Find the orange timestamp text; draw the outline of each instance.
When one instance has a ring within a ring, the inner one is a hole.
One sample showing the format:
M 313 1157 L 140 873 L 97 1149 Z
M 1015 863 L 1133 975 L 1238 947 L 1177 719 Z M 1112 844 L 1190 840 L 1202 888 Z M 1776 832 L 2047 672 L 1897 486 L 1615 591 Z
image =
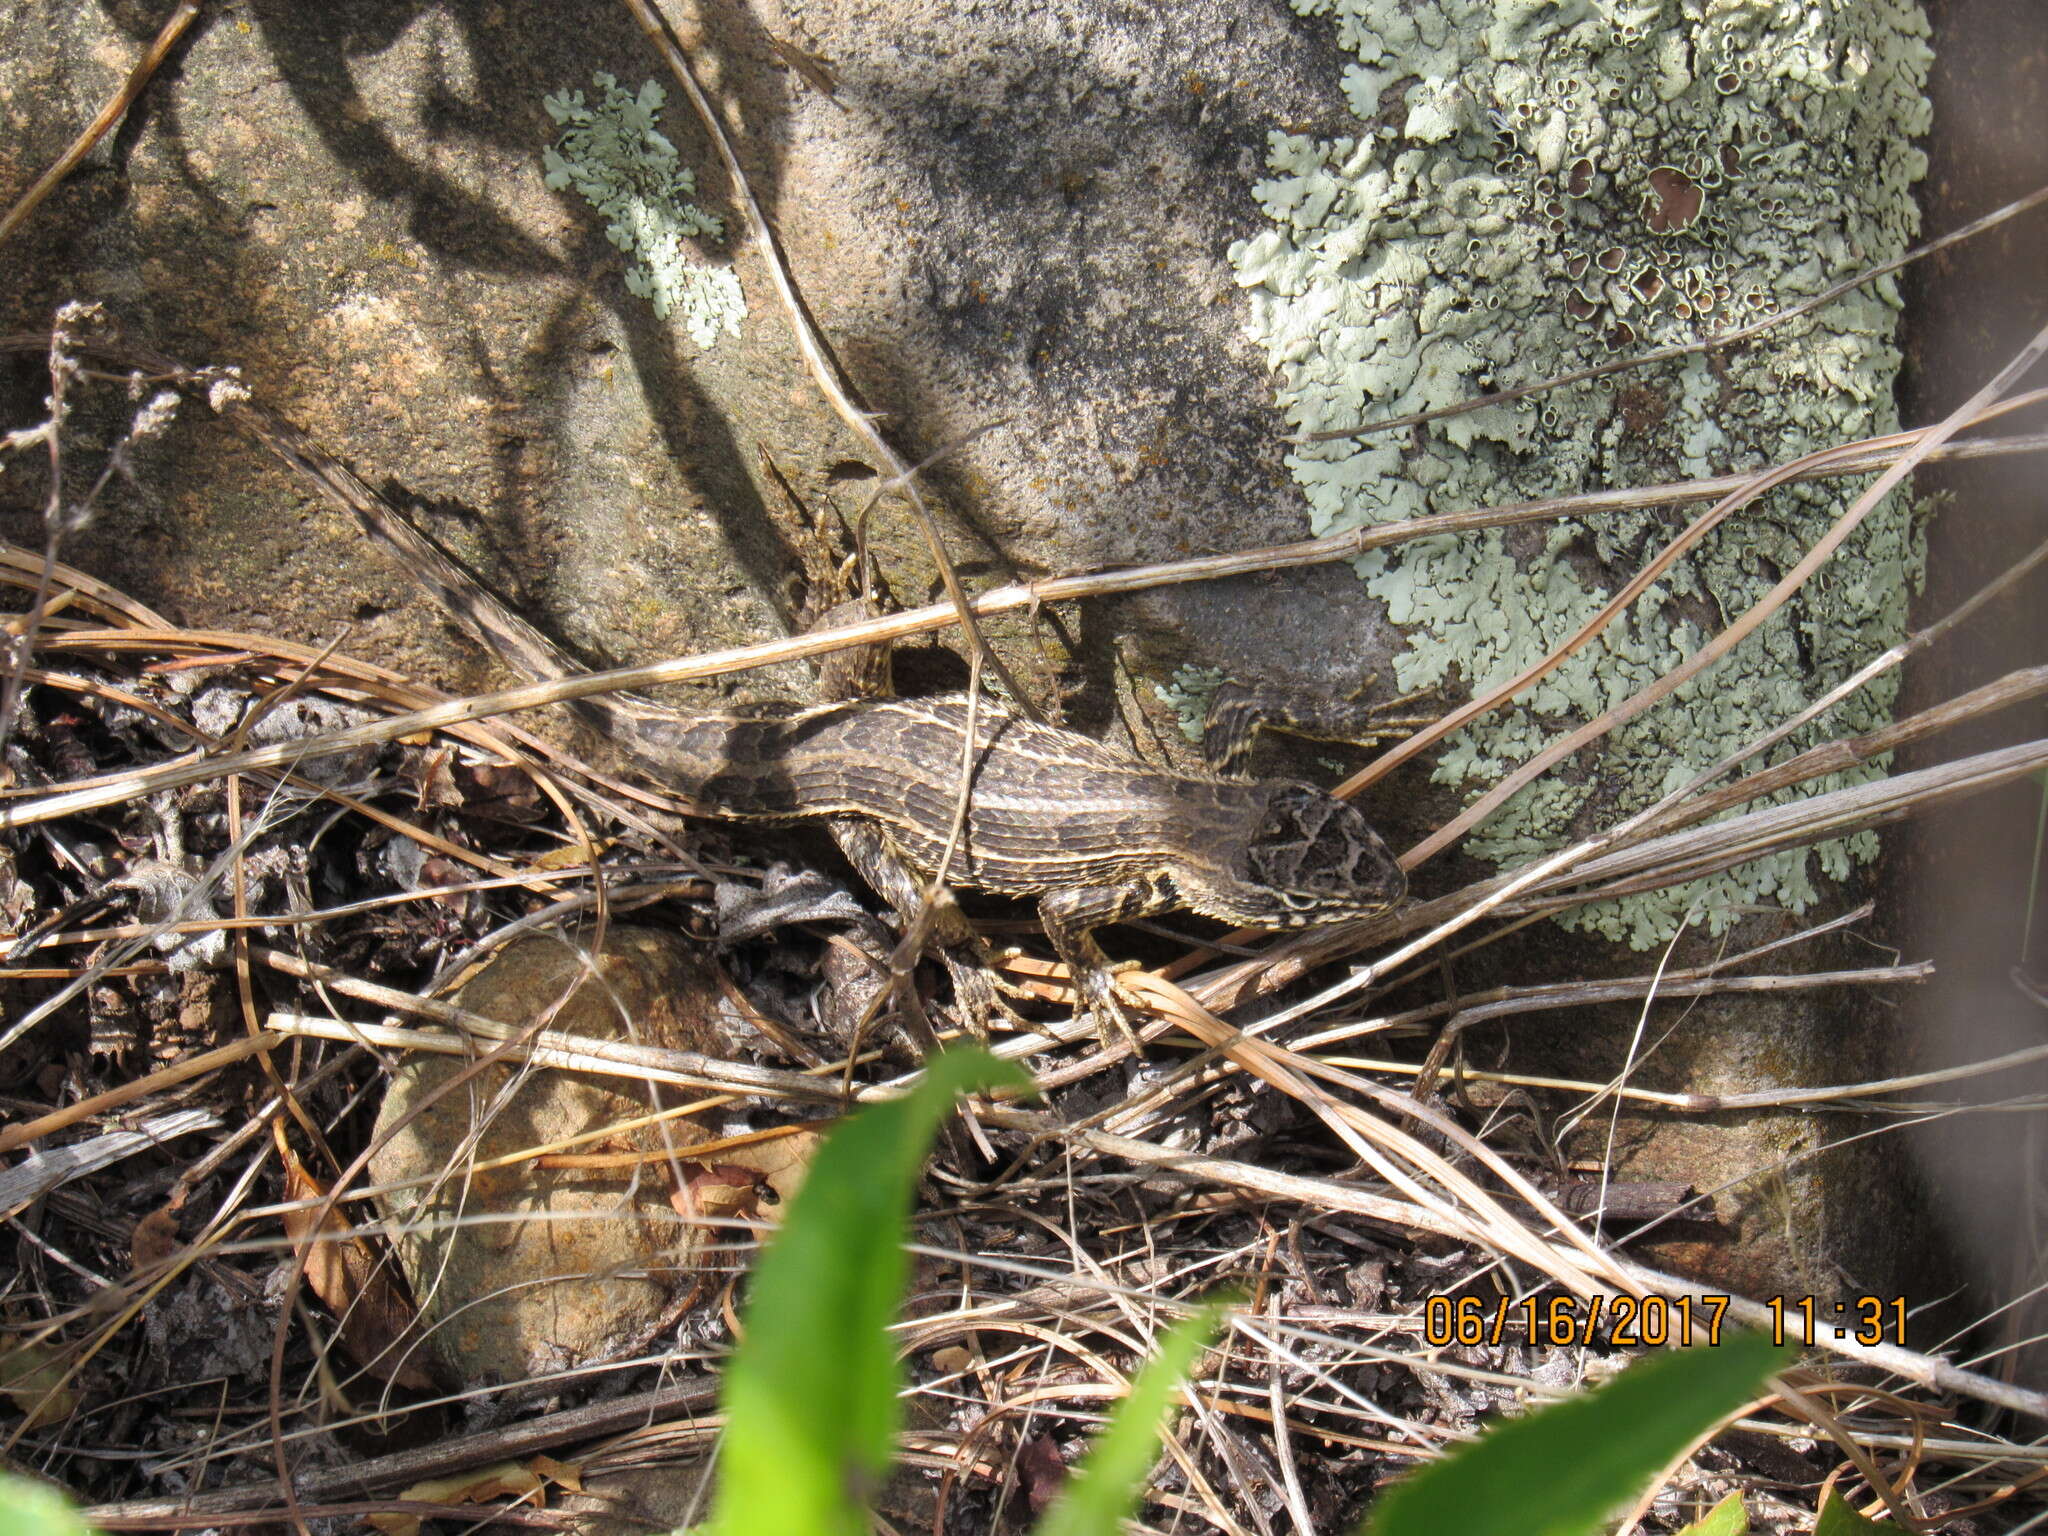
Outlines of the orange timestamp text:
M 1542 1347 L 1576 1347 L 1598 1342 L 1612 1347 L 1682 1347 L 1719 1344 L 1730 1296 L 1709 1293 L 1690 1296 L 1577 1296 L 1562 1294 L 1523 1297 L 1433 1296 L 1424 1303 L 1423 1340 L 1429 1347 L 1496 1345 L 1513 1338 Z M 1865 1295 L 1834 1300 L 1810 1296 L 1774 1298 L 1765 1304 L 1773 1344 L 1810 1343 L 1830 1329 L 1863 1346 L 1905 1343 L 1908 1303 L 1904 1297 Z
M 1618 1347 L 1712 1345 L 1720 1342 L 1723 1317 L 1732 1299 L 1725 1295 L 1662 1297 L 1556 1295 L 1523 1297 L 1433 1296 L 1424 1303 L 1424 1342 L 1431 1346 L 1499 1344 L 1513 1337 L 1541 1347 L 1574 1347 L 1598 1342 Z
M 1775 1344 L 1816 1342 L 1816 1330 L 1833 1330 L 1866 1347 L 1905 1344 L 1908 1301 L 1902 1296 L 1865 1295 L 1831 1299 L 1808 1296 L 1775 1298 L 1764 1304 L 1770 1316 L 1769 1332 Z

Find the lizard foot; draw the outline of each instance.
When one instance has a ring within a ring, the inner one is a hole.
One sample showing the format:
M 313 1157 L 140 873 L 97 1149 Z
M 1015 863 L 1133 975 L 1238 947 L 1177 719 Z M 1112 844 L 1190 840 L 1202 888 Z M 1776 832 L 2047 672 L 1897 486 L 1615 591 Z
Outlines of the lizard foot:
M 1105 1049 L 1114 1049 L 1119 1033 L 1135 1055 L 1142 1059 L 1144 1055 L 1144 1044 L 1126 1008 L 1125 997 L 1138 1001 L 1134 994 L 1122 993 L 1115 978 L 1119 972 L 1142 969 L 1136 962 L 1124 962 L 1114 966 L 1091 967 L 1076 974 L 1075 983 L 1084 1007 L 1080 1011 L 1092 1016 L 1101 1042 Z
M 951 979 L 962 1024 L 979 1040 L 987 1041 L 992 1024 L 1000 1022 L 1007 1026 L 1024 1027 L 1024 1022 L 1004 996 L 1005 985 L 990 965 L 991 957 L 978 941 L 972 943 L 940 948 L 939 952 Z

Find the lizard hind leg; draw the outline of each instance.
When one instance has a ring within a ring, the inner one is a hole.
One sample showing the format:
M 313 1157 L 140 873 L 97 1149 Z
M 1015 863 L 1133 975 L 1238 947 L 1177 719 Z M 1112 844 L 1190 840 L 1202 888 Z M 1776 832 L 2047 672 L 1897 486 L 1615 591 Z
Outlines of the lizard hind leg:
M 1258 731 L 1271 730 L 1315 740 L 1367 744 L 1431 722 L 1417 717 L 1392 717 L 1389 712 L 1435 694 L 1431 689 L 1373 703 L 1354 698 L 1339 698 L 1313 691 L 1225 683 L 1212 694 L 1204 719 L 1202 753 L 1212 769 L 1228 777 L 1246 777 Z
M 949 891 L 942 888 L 934 902 L 927 902 L 927 882 L 878 827 L 864 820 L 843 817 L 829 823 L 836 843 L 863 880 L 897 912 L 905 925 L 926 924 L 927 948 L 935 948 L 950 977 L 962 1022 L 977 1038 L 986 1039 L 995 1022 L 1023 1023 L 1003 998 L 988 947 L 968 922 Z M 802 544 L 806 592 L 801 628 L 806 632 L 841 628 L 898 608 L 876 570 L 858 524 L 850 528 L 836 509 L 809 509 L 774 468 L 774 478 L 809 531 Z M 880 643 L 828 652 L 819 667 L 817 692 L 827 702 L 891 697 L 894 693 L 891 645 Z

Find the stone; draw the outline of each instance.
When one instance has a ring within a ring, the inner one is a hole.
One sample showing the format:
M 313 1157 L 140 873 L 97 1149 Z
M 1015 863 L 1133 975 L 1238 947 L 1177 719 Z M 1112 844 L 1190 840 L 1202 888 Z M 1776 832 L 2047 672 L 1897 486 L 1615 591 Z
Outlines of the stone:
M 581 1139 L 678 1103 L 679 1090 L 639 1085 L 629 1078 L 510 1064 L 493 1066 L 443 1094 L 467 1064 L 463 1058 L 421 1053 L 400 1062 L 380 1109 L 370 1175 L 375 1184 L 399 1186 L 379 1198 L 394 1250 L 423 1317 L 435 1363 L 455 1381 L 517 1383 L 641 1349 L 693 1294 L 702 1228 L 690 1228 L 678 1215 L 668 1151 L 684 1155 L 708 1133 L 687 1117 Z M 561 935 L 536 935 L 513 942 L 460 990 L 459 1006 L 509 1025 L 679 1049 L 716 1049 L 719 991 L 704 961 L 684 939 L 663 930 L 613 926 L 590 974 L 581 951 Z M 545 1167 L 528 1160 L 491 1168 L 490 1161 L 525 1149 L 563 1145 L 569 1154 L 640 1154 L 648 1160 L 618 1167 Z M 771 1142 L 791 1165 L 765 1177 L 786 1195 L 800 1171 L 784 1143 Z M 720 1163 L 744 1162 L 750 1147 L 717 1153 Z M 683 1162 L 686 1178 L 702 1166 Z

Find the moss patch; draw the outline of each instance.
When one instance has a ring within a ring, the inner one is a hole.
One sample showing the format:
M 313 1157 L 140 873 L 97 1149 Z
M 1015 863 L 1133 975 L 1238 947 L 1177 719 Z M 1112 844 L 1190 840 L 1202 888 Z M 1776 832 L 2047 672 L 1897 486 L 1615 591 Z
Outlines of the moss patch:
M 1310 433 L 1447 405 L 1662 343 L 1693 340 L 1786 306 L 1904 248 L 1919 224 L 1909 191 L 1926 161 L 1907 141 L 1926 129 L 1927 22 L 1911 0 L 1674 0 L 1633 6 L 1593 0 L 1293 0 L 1300 11 L 1333 17 L 1359 134 L 1328 141 L 1275 132 L 1257 195 L 1272 224 L 1230 252 L 1290 425 Z M 1318 534 L 1495 502 L 1730 471 L 1894 428 L 1896 291 L 1887 279 L 1728 357 L 1690 359 L 1431 424 L 1411 434 L 1303 446 L 1289 459 Z M 1528 786 L 1475 834 L 1472 850 L 1502 864 L 1519 863 L 1648 802 L 1795 711 L 1901 634 L 1922 551 L 1906 499 L 1896 496 L 1864 525 L 1794 603 L 1673 700 L 1613 733 L 1602 760 Z M 1395 669 L 1402 689 L 1449 683 L 1478 691 L 1519 672 L 1579 626 L 1683 521 L 1649 510 L 1535 530 L 1432 539 L 1363 557 L 1358 571 L 1410 640 Z M 1435 776 L 1478 792 L 1563 731 L 1641 688 L 1744 610 L 1790 568 L 1867 481 L 1789 487 L 1727 524 L 1591 645 L 1522 701 L 1448 741 Z M 1697 915 L 1715 932 L 1758 903 L 1801 910 L 1815 899 L 1814 866 L 1837 878 L 1877 846 L 1871 835 L 1773 857 L 1675 891 L 1577 909 L 1565 921 L 1646 947 Z M 1777 755 L 1888 719 L 1896 683 L 1871 685 Z M 1810 794 L 1883 772 L 1875 765 L 1808 786 Z

